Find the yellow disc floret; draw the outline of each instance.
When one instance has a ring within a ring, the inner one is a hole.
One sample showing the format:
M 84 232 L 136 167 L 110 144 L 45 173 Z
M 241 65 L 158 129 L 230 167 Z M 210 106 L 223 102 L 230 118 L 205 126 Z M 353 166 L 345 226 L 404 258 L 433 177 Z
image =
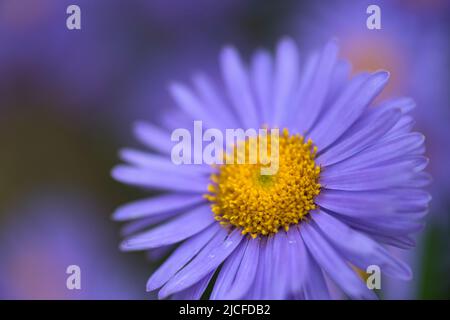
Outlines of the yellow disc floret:
M 319 177 L 321 169 L 314 161 L 317 151 L 311 140 L 305 141 L 304 137 L 298 134 L 289 136 L 288 129 L 284 129 L 278 140 L 278 169 L 275 174 L 263 175 L 260 168 L 268 166 L 267 162 L 261 161 L 262 157 L 258 155 L 256 163 L 226 163 L 217 167 L 217 172 L 211 175 L 211 183 L 208 187 L 209 193 L 204 196 L 212 203 L 212 209 L 216 220 L 225 226 L 238 228 L 242 230 L 242 234 L 249 234 L 254 238 L 260 235 L 266 236 L 277 232 L 282 228 L 287 231 L 290 225 L 297 224 L 312 210 L 316 208 L 314 201 L 315 197 L 320 193 Z M 257 137 L 249 138 L 244 141 L 246 154 L 250 151 L 253 142 L 264 139 L 268 150 L 271 150 L 271 135 L 260 135 Z M 237 154 L 239 144 L 234 147 L 233 154 Z

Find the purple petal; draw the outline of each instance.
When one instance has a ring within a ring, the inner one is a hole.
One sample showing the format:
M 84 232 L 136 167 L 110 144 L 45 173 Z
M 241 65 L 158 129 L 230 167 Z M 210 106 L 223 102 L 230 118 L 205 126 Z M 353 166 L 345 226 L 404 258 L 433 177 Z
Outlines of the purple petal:
M 195 177 L 199 175 L 208 176 L 212 173 L 212 167 L 208 165 L 204 164 L 200 165 L 190 165 L 189 167 L 181 165 L 176 165 L 171 161 L 170 157 L 157 155 L 140 151 L 139 150 L 129 149 L 121 149 L 120 155 L 121 159 L 137 167 L 140 167 L 146 169 L 161 171 L 167 171 L 170 173 L 174 173 L 182 175 L 193 176 Z
M 251 70 L 251 74 L 252 84 L 254 88 L 255 92 L 255 96 L 256 102 L 259 107 L 261 111 L 262 124 L 267 124 L 272 118 L 272 103 L 271 105 L 272 98 L 273 76 L 273 67 L 272 58 L 269 52 L 261 50 L 255 53 L 252 60 Z
M 338 49 L 336 42 L 332 41 L 325 46 L 322 52 L 318 66 L 313 78 L 313 80 L 304 101 L 301 102 L 305 105 L 301 109 L 301 116 L 302 120 L 299 124 L 300 131 L 308 131 L 316 120 L 321 112 L 329 89 L 331 77 L 337 59 Z
M 195 205 L 206 201 L 201 195 L 182 194 L 176 193 L 170 193 L 168 194 L 162 195 L 140 200 L 134 201 L 121 206 L 117 208 L 113 215 L 113 219 L 120 221 L 146 217 L 168 212 L 172 212 L 190 208 Z
M 386 137 L 382 139 L 385 140 L 389 138 L 401 135 L 408 133 L 410 133 L 415 124 L 414 118 L 412 116 L 408 115 L 403 115 L 386 136 Z
M 395 247 L 397 247 L 403 249 L 410 249 L 416 246 L 416 243 L 411 237 L 407 236 L 396 236 L 376 235 L 372 234 L 371 237 L 375 240 L 381 243 Z
M 418 172 L 420 173 L 415 173 L 409 181 L 402 186 L 408 186 L 418 188 L 425 187 L 432 183 L 432 179 L 431 175 L 426 172 Z
M 301 291 L 305 283 L 307 277 L 308 267 L 308 259 L 312 258 L 308 256 L 307 250 L 301 237 L 297 226 L 290 228 L 287 234 L 288 251 L 289 279 L 289 284 L 291 292 L 297 294 Z
M 317 163 L 323 166 L 328 166 L 346 159 L 356 154 L 379 139 L 389 131 L 401 117 L 400 111 L 396 110 L 389 110 L 378 115 L 366 117 L 365 121 L 361 121 L 357 131 L 350 136 L 339 143 L 334 145 L 318 157 Z
M 403 156 L 410 155 L 421 155 L 424 151 L 423 144 L 424 146 L 424 135 L 417 133 L 409 133 L 403 135 L 394 137 L 388 140 L 385 140 L 370 147 L 351 158 L 347 161 L 352 161 L 358 164 L 363 164 L 367 167 L 378 163 L 382 163 L 391 160 L 397 159 Z
M 356 273 L 342 258 L 313 226 L 311 223 L 303 223 L 301 230 L 301 235 L 304 240 L 306 245 L 314 258 L 325 271 L 348 296 L 355 299 L 374 299 L 376 296 L 373 291 L 370 291 Z
M 123 183 L 161 190 L 186 192 L 191 193 L 206 193 L 209 182 L 209 178 L 199 176 L 195 178 L 175 173 L 161 172 L 137 168 L 124 165 L 117 165 L 112 171 L 113 178 Z M 189 170 L 187 167 L 183 169 Z
M 249 291 L 256 277 L 257 270 L 259 262 L 260 248 L 260 240 L 254 239 L 249 239 L 240 265 L 236 273 L 234 281 L 231 286 L 225 294 L 224 299 L 239 299 L 243 298 L 245 294 Z
M 206 127 L 213 128 L 217 128 L 221 125 L 220 122 L 220 118 L 217 118 L 214 113 L 210 112 L 209 107 L 202 102 L 188 87 L 182 84 L 178 83 L 172 83 L 169 88 L 171 94 L 173 98 L 176 102 L 179 107 L 189 115 L 192 117 L 192 120 L 200 120 L 204 122 Z
M 340 214 L 352 217 L 368 219 L 382 216 L 404 211 L 418 211 L 426 209 L 430 198 L 428 193 L 415 189 L 409 189 L 403 192 L 402 190 L 390 191 L 381 191 L 377 192 L 363 191 L 356 192 L 352 191 L 334 190 L 322 189 L 321 193 L 315 198 L 315 203 L 322 207 Z
M 214 114 L 216 118 L 220 119 L 220 123 L 218 128 L 234 128 L 236 125 L 236 120 L 229 106 L 227 106 L 223 97 L 219 95 L 218 91 L 212 80 L 203 74 L 197 74 L 193 80 L 198 93 L 202 100 L 205 105 L 207 105 L 210 110 L 210 113 Z
M 148 261 L 157 262 L 166 257 L 171 252 L 172 252 L 176 245 L 167 245 L 169 246 L 160 247 L 149 250 L 146 253 L 146 257 L 150 260 Z
M 217 232 L 221 231 L 222 227 L 217 224 L 213 224 L 213 225 L 182 243 L 168 258 L 152 275 L 147 282 L 147 291 L 153 291 L 163 286 L 168 281 L 182 268 L 198 254 L 211 240 Z
M 164 130 L 153 125 L 149 123 L 141 122 L 137 122 L 134 127 L 134 132 L 137 139 L 144 144 L 153 150 L 157 151 L 164 154 L 170 154 L 172 149 L 172 145 L 170 137 L 170 132 Z
M 412 277 L 410 268 L 403 262 L 390 255 L 388 251 L 371 239 L 359 232 L 353 230 L 346 225 L 326 213 L 322 211 L 314 216 L 314 220 L 318 227 L 333 245 L 336 248 L 354 265 L 365 271 L 369 265 L 375 265 L 379 266 L 383 274 L 401 279 L 408 280 Z
M 263 281 L 262 286 L 262 299 L 275 299 L 273 289 L 277 285 L 274 281 L 275 271 L 275 266 L 276 262 L 274 260 L 273 249 L 274 241 L 274 237 L 268 237 L 266 243 L 261 245 L 265 247 L 264 253 L 261 257 L 262 259 L 261 263 L 264 263 L 264 271 L 262 281 Z
M 303 294 L 305 299 L 310 300 L 329 300 L 331 299 L 329 291 L 323 272 L 319 266 L 312 257 L 310 257 L 311 261 L 310 262 L 310 266 L 307 280 L 305 281 Z
M 180 292 L 175 293 L 172 297 L 172 300 L 199 300 L 203 294 L 215 272 L 215 270 L 213 271 L 198 282 L 190 287 Z
M 127 239 L 121 244 L 121 250 L 137 250 L 153 248 L 167 245 L 179 242 L 192 236 L 206 228 L 215 221 L 209 206 L 200 206 L 187 213 L 175 218 L 168 222 L 149 231 L 138 234 Z
M 384 170 L 385 167 L 390 166 L 396 166 L 399 171 L 402 170 L 412 172 L 419 172 L 425 169 L 429 162 L 427 158 L 421 155 L 406 155 L 399 157 L 395 159 L 384 160 L 378 159 L 375 161 L 365 161 L 363 158 L 362 160 L 356 155 L 351 158 L 336 164 L 326 167 L 323 171 L 325 175 L 330 176 L 337 174 L 341 175 L 352 172 L 362 171 L 373 168 L 378 167 Z
M 213 240 L 186 266 L 181 270 L 171 279 L 164 286 L 159 293 L 159 297 L 162 298 L 166 297 L 174 293 L 185 289 L 199 281 L 210 272 L 218 267 L 235 249 L 239 244 L 243 237 L 238 230 L 234 230 L 230 235 L 226 233 L 225 229 L 222 228 L 223 232 L 219 232 Z
M 120 232 L 122 236 L 127 237 L 155 225 L 174 217 L 175 216 L 180 215 L 180 212 L 174 211 L 171 211 L 159 214 L 141 218 L 127 223 L 122 227 Z
M 403 114 L 405 114 L 411 112 L 416 106 L 416 104 L 414 100 L 408 97 L 399 97 L 401 98 L 396 98 L 390 99 L 381 104 L 378 108 L 396 109 L 400 109 Z
M 407 214 L 397 214 L 390 216 L 386 215 L 380 219 L 365 219 L 343 216 L 338 213 L 332 212 L 328 212 L 337 217 L 353 228 L 363 231 L 371 235 L 380 235 L 394 237 L 405 236 L 420 231 L 423 227 L 423 222 L 419 221 L 422 219 L 416 219 Z
M 327 103 L 328 105 L 337 98 L 338 94 L 342 91 L 348 81 L 350 77 L 351 65 L 348 61 L 342 60 L 337 62 L 333 70 L 332 77 L 330 84 L 330 89 L 327 98 Z
M 266 241 L 268 241 L 264 238 L 262 238 L 259 247 L 259 257 L 255 277 L 254 281 L 246 295 L 244 299 L 248 299 L 261 300 L 266 298 L 263 295 L 264 283 L 265 265 L 264 260 L 266 248 Z
M 287 118 L 282 125 L 283 127 L 292 128 L 295 133 L 303 133 L 303 128 L 302 124 L 303 118 L 303 110 L 301 109 L 305 107 L 305 102 L 310 93 L 310 89 L 312 85 L 319 60 L 320 57 L 319 54 L 314 54 L 307 58 L 305 65 L 303 67 L 304 70 L 301 75 L 299 82 L 299 86 L 296 90 L 296 94 L 293 96 L 291 105 L 288 113 L 293 116 Z
M 311 255 L 306 247 L 302 237 L 300 235 L 301 228 L 296 227 L 289 230 L 288 237 L 292 230 L 292 234 L 290 239 L 295 239 L 294 247 L 297 247 L 297 252 L 291 252 L 292 256 L 298 256 L 298 265 L 301 266 L 297 270 L 293 269 L 294 274 L 299 280 L 292 279 L 292 287 L 294 296 L 301 298 L 315 300 L 329 300 L 330 298 L 329 290 L 321 267 L 317 263 Z
M 272 258 L 273 260 L 272 278 L 270 282 L 272 284 L 271 289 L 271 293 L 272 299 L 286 299 L 289 285 L 288 283 L 293 280 L 289 277 L 289 265 L 288 261 L 289 257 L 288 244 L 288 240 L 286 232 L 280 231 L 273 236 Z
M 354 88 L 349 87 L 354 94 L 346 96 L 350 93 L 346 90 L 336 102 L 324 115 L 312 130 L 310 136 L 321 151 L 339 138 L 363 113 L 369 104 L 381 91 L 386 84 L 389 77 L 388 72 L 376 72 L 368 77 L 354 93 Z M 348 99 L 349 96 L 352 98 Z
M 213 290 L 211 294 L 210 299 L 215 300 L 220 300 L 224 298 L 235 280 L 236 275 L 244 255 L 248 241 L 244 240 L 239 245 L 233 252 L 226 260 L 221 268 L 215 283 Z
M 273 100 L 274 116 L 272 120 L 275 127 L 276 126 L 280 125 L 287 116 L 289 116 L 289 104 L 292 103 L 292 98 L 293 90 L 298 88 L 299 62 L 299 58 L 297 46 L 293 40 L 289 38 L 284 38 L 278 43 L 275 62 L 274 85 L 273 91 L 274 93 Z
M 239 115 L 239 119 L 243 124 L 245 129 L 254 128 L 258 128 L 259 124 L 258 115 L 254 99 L 252 95 L 248 73 L 236 49 L 228 47 L 221 52 L 221 65 L 223 76 L 228 92 L 230 98 L 236 111 Z
M 409 160 L 396 163 L 370 168 L 361 169 L 353 171 L 345 171 L 336 169 L 332 170 L 324 170 L 321 175 L 320 180 L 321 185 L 328 189 L 358 191 L 373 190 L 389 188 L 397 186 L 406 186 L 411 183 L 416 176 L 413 170 L 427 164 L 424 159 L 407 159 Z

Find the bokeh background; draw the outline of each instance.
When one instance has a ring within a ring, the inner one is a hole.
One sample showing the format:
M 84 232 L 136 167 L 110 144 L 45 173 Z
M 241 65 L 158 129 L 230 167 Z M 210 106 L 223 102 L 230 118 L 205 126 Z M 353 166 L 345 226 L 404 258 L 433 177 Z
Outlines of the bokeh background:
M 118 247 L 123 227 L 110 219 L 114 208 L 125 202 L 149 195 L 143 191 L 121 185 L 111 179 L 110 170 L 117 161 L 117 150 L 126 145 L 136 145 L 130 131 L 135 120 L 163 121 L 165 112 L 174 106 L 166 88 L 171 80 L 188 81 L 193 71 L 202 70 L 217 75 L 217 55 L 225 44 L 234 44 L 246 55 L 261 46 L 272 48 L 280 36 L 292 36 L 304 51 L 317 48 L 330 38 L 337 38 L 342 48 L 341 55 L 352 61 L 354 71 L 384 69 L 391 71 L 391 81 L 383 97 L 407 95 L 417 100 L 416 129 L 425 133 L 433 183 L 429 188 L 433 198 L 426 228 L 417 237 L 417 248 L 410 252 L 395 251 L 413 266 L 415 276 L 412 282 L 382 281 L 382 297 L 394 299 L 450 298 L 450 246 L 449 236 L 450 190 L 450 157 L 449 38 L 450 0 L 349 1 L 172 0 L 0 0 L 0 299 L 150 299 L 155 297 L 145 292 L 146 280 L 165 253 L 120 253 Z M 78 264 L 82 271 L 82 290 L 66 290 L 66 266 Z M 366 8 L 370 3 L 381 6 L 382 30 L 368 30 Z M 82 30 L 68 30 L 66 9 L 72 3 L 81 7 Z

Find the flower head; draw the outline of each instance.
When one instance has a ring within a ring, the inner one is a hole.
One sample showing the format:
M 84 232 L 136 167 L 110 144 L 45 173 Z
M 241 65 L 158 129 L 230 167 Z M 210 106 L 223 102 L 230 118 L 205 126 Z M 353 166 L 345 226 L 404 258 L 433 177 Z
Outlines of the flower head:
M 272 175 L 265 175 L 259 170 L 263 162 L 260 157 L 256 163 L 226 163 L 218 165 L 175 165 L 170 161 L 171 147 L 169 130 L 140 122 L 136 127 L 136 137 L 153 150 L 149 153 L 127 149 L 120 154 L 129 165 L 119 165 L 112 172 L 118 181 L 164 191 L 161 195 L 124 205 L 114 213 L 117 220 L 134 220 L 128 229 L 132 234 L 122 244 L 123 250 L 143 250 L 178 245 L 170 256 L 150 278 L 146 286 L 149 291 L 159 290 L 159 298 L 192 299 L 202 297 L 208 284 L 213 287 L 210 299 L 286 299 L 290 298 L 325 299 L 330 297 L 328 284 L 331 279 L 349 298 L 375 298 L 375 293 L 367 288 L 357 270 L 364 270 L 371 265 L 378 265 L 383 275 L 405 279 L 412 277 L 409 267 L 389 254 L 384 245 L 406 248 L 415 245 L 409 236 L 422 228 L 421 218 L 426 214 L 430 197 L 422 188 L 430 178 L 423 171 L 428 161 L 424 156 L 424 137 L 412 131 L 411 117 L 407 114 L 415 105 L 409 98 L 392 99 L 376 106 L 370 104 L 388 82 L 388 72 L 360 73 L 349 80 L 349 63 L 337 59 L 338 49 L 336 42 L 330 42 L 320 51 L 312 53 L 301 65 L 296 44 L 290 38 L 279 41 L 274 57 L 266 50 L 256 51 L 248 68 L 242 61 L 235 49 L 228 47 L 221 52 L 224 91 L 203 74 L 194 77 L 194 89 L 181 84 L 171 85 L 171 91 L 181 110 L 181 121 L 201 119 L 209 128 L 255 128 L 284 129 L 278 140 L 278 170 Z M 239 142 L 248 150 L 253 140 L 267 140 L 266 144 L 275 143 L 265 136 L 256 136 Z M 217 272 L 215 283 L 210 281 Z
M 292 224 L 296 225 L 312 210 L 316 208 L 314 200 L 320 191 L 319 176 L 321 168 L 314 163 L 314 159 L 317 149 L 312 147 L 312 140 L 305 142 L 303 137 L 299 135 L 289 136 L 287 128 L 285 129 L 279 143 L 278 169 L 276 175 L 262 175 L 260 169 L 260 160 L 255 164 L 238 163 L 226 164 L 220 167 L 217 173 L 213 173 L 211 177 L 212 183 L 209 188 L 210 193 L 205 196 L 212 204 L 212 210 L 217 221 L 224 225 L 229 225 L 241 230 L 241 234 L 250 234 L 254 239 L 259 235 L 267 235 L 277 233 L 281 227 L 287 232 Z M 246 152 L 249 153 L 250 141 L 245 141 Z M 263 140 L 266 137 L 258 137 Z

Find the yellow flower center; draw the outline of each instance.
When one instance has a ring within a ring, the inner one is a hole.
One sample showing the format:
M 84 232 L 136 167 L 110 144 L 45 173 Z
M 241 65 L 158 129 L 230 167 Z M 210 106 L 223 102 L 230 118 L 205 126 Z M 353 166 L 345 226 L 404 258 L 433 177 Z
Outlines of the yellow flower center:
M 212 182 L 208 187 L 209 193 L 204 196 L 212 203 L 212 209 L 216 220 L 225 226 L 238 228 L 242 230 L 242 234 L 249 234 L 254 238 L 260 235 L 265 236 L 276 233 L 282 228 L 287 231 L 290 225 L 297 224 L 312 210 L 316 208 L 314 201 L 315 197 L 320 193 L 320 186 L 318 182 L 321 169 L 314 161 L 317 151 L 311 140 L 305 141 L 304 137 L 298 134 L 289 136 L 288 129 L 284 129 L 278 140 L 278 169 L 274 175 L 263 175 L 260 168 L 268 166 L 258 153 L 257 161 L 252 164 L 246 162 L 242 164 L 234 162 L 220 165 L 216 173 L 212 174 L 210 178 Z M 271 150 L 271 135 L 260 135 L 257 137 L 249 138 L 244 141 L 246 154 L 251 148 L 252 142 L 264 139 L 268 150 Z M 233 150 L 233 156 L 237 155 L 238 143 Z M 270 152 L 266 153 L 270 156 Z

